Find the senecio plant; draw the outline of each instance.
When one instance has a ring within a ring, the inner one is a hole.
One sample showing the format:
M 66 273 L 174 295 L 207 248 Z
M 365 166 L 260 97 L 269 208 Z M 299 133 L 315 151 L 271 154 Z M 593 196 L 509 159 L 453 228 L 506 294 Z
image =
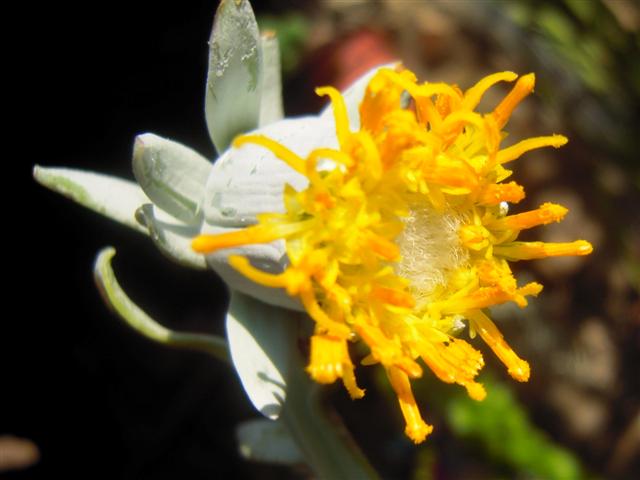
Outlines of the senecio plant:
M 423 442 L 433 428 L 423 420 L 410 383 L 430 371 L 443 381 L 464 386 L 472 399 L 482 400 L 487 392 L 475 379 L 484 362 L 481 352 L 460 336 L 481 337 L 517 381 L 528 381 L 531 367 L 511 349 L 489 316 L 489 308 L 509 301 L 523 307 L 543 289 L 537 282 L 518 285 L 509 263 L 562 255 L 588 255 L 593 249 L 587 241 L 552 243 L 517 241 L 520 231 L 563 219 L 568 209 L 548 202 L 531 211 L 508 214 L 508 205 L 522 201 L 525 189 L 511 180 L 508 165 L 533 148 L 564 146 L 568 139 L 560 135 L 529 138 L 503 148 L 504 129 L 514 109 L 534 89 L 534 76 L 503 72 L 487 76 L 465 91 L 453 84 L 421 82 L 400 63 L 373 69 L 342 94 L 330 86 L 315 90 L 331 102 L 318 116 L 282 120 L 278 45 L 272 33 L 260 36 L 248 1 L 222 1 L 216 16 L 210 44 L 210 64 L 206 94 L 206 120 L 219 157 L 213 164 L 181 144 L 146 133 L 135 138 L 132 167 L 138 184 L 84 171 L 35 167 L 35 178 L 43 184 L 133 228 L 146 232 L 166 255 L 190 267 L 214 269 L 232 289 L 226 331 L 231 359 L 254 406 L 275 423 L 255 422 L 239 428 L 241 446 L 248 457 L 307 462 L 321 477 L 373 476 L 360 454 L 334 430 L 310 400 L 313 390 L 298 361 L 295 338 L 298 320 L 313 325 L 306 373 L 316 382 L 327 385 L 340 379 L 353 400 L 366 394 L 358 385 L 350 345 L 361 341 L 369 353 L 359 361 L 364 365 L 381 364 L 397 397 L 408 437 L 415 443 Z M 129 323 L 148 336 L 169 344 L 203 349 L 223 358 L 227 343 L 212 336 L 169 332 L 144 314 L 119 288 L 110 265 L 113 248 L 100 252 L 94 271 L 106 299 Z M 499 82 L 515 82 L 511 90 L 489 114 L 474 111 L 486 90 Z

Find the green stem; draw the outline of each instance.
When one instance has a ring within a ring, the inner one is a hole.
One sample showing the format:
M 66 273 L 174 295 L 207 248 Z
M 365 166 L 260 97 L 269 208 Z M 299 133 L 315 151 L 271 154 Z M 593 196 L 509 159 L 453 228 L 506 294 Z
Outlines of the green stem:
M 339 431 L 340 427 L 333 422 L 327 417 L 327 413 L 319 401 L 317 385 L 312 382 L 300 367 L 301 361 L 293 362 L 288 383 L 287 397 L 281 415 L 281 419 L 300 448 L 306 460 L 319 479 L 335 480 L 368 479 L 379 479 L 378 475 L 348 434 Z

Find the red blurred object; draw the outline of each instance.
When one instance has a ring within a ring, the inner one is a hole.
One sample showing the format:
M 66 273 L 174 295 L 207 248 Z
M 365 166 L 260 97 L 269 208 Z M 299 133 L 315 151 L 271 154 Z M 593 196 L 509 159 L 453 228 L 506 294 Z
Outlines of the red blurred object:
M 393 61 L 397 59 L 392 43 L 384 33 L 368 29 L 360 29 L 339 38 L 318 51 L 311 73 L 313 83 L 317 85 L 331 85 L 341 90 L 347 87 L 362 75 L 375 66 Z

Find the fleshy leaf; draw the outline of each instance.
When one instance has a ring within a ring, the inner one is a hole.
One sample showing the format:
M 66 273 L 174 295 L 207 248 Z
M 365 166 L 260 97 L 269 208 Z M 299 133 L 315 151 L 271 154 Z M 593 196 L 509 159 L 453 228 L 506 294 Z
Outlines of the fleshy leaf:
M 203 207 L 206 220 L 209 224 L 230 227 L 239 227 L 256 223 L 256 215 L 265 212 L 284 212 L 283 193 L 285 184 L 289 184 L 298 190 L 307 186 L 307 178 L 295 171 L 265 148 L 247 143 L 240 148 L 232 148 L 225 152 L 214 164 L 206 187 Z M 260 134 L 279 142 L 300 156 L 304 158 L 315 148 L 321 146 L 330 148 L 338 146 L 332 122 L 312 116 L 293 119 L 285 119 L 256 130 L 253 134 Z
M 78 203 L 107 217 L 112 219 L 143 233 L 147 233 L 147 229 L 140 225 L 135 218 L 135 212 L 142 204 L 149 203 L 149 199 L 138 185 L 133 182 L 107 175 L 86 171 L 64 168 L 46 168 L 35 165 L 33 172 L 34 178 L 42 185 L 65 196 Z
M 185 266 L 202 270 L 206 269 L 206 262 L 204 256 L 195 253 L 191 247 L 191 240 L 199 233 L 200 225 L 193 226 L 184 224 L 171 217 L 151 204 L 145 204 L 137 210 L 137 217 L 149 230 L 150 236 L 160 251 L 171 259 Z
M 282 240 L 264 244 L 252 244 L 220 250 L 214 253 L 206 255 L 206 264 L 219 275 L 232 290 L 236 290 L 271 305 L 301 311 L 305 310 L 299 300 L 287 294 L 285 290 L 272 288 L 259 285 L 240 273 L 228 264 L 229 255 L 240 255 L 248 258 L 253 265 L 267 272 L 276 273 L 282 272 L 288 264 L 284 242 Z M 205 225 L 203 233 L 219 234 L 237 230 L 233 228 L 228 228 Z
M 247 460 L 291 465 L 304 463 L 304 457 L 288 430 L 279 420 L 254 419 L 241 423 L 236 430 L 236 434 L 238 441 L 240 454 Z
M 206 159 L 196 152 L 180 143 L 169 140 L 150 133 L 136 136 L 133 153 L 133 171 L 136 178 L 141 187 L 152 202 L 178 219 L 190 224 L 198 222 L 201 217 L 201 205 L 204 194 L 205 185 L 211 169 L 211 165 Z
M 380 68 L 394 68 L 398 62 L 377 66 L 370 70 L 359 78 L 342 93 L 348 113 L 350 127 L 352 131 L 357 131 L 360 127 L 360 119 L 359 108 L 365 93 L 367 87 L 370 81 Z M 320 114 L 320 118 L 333 124 L 333 108 L 330 103 Z
M 282 426 L 296 445 L 299 452 L 318 478 L 335 479 L 371 479 L 378 478 L 366 459 L 344 431 L 329 419 L 317 395 L 318 385 L 313 383 L 304 369 L 304 362 L 298 350 L 296 333 L 300 322 L 308 318 L 298 313 L 270 306 L 232 290 L 230 308 L 227 318 L 227 334 L 232 360 L 245 389 L 255 407 L 270 419 L 278 418 L 276 424 Z M 286 444 L 282 442 L 277 449 L 255 449 L 250 453 L 268 460 L 267 456 L 275 455 Z
M 256 128 L 259 124 L 260 112 L 261 78 L 261 51 L 258 27 L 249 0 L 222 0 L 215 15 L 214 24 L 209 43 L 209 62 L 205 101 L 205 111 L 208 130 L 219 155 L 226 150 L 236 135 Z
M 259 126 L 261 127 L 275 122 L 283 118 L 282 86 L 281 77 L 281 64 L 279 44 L 278 39 L 274 32 L 266 32 L 261 35 L 262 61 L 263 68 Z
M 106 304 L 116 312 L 125 323 L 144 336 L 159 343 L 172 347 L 202 351 L 226 362 L 229 358 L 227 344 L 223 339 L 216 336 L 205 334 L 185 333 L 173 331 L 159 324 L 149 316 L 128 297 L 117 282 L 110 262 L 115 254 L 115 249 L 111 247 L 106 247 L 97 254 L 94 269 L 94 278 Z
M 295 358 L 297 319 L 300 314 L 295 312 L 268 305 L 236 291 L 232 291 L 226 322 L 227 335 L 231 357 L 244 389 L 255 408 L 270 419 L 278 418 L 287 397 L 287 382 L 290 369 Z M 292 367 L 299 368 L 299 364 Z

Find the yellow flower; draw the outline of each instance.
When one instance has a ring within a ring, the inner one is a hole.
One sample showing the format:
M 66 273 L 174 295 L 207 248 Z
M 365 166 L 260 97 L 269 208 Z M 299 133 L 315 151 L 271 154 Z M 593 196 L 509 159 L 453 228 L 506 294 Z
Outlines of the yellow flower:
M 534 74 L 523 75 L 493 111 L 484 115 L 474 111 L 485 91 L 497 82 L 514 81 L 518 75 L 507 71 L 487 76 L 465 92 L 445 83 L 418 83 L 410 70 L 382 69 L 371 79 L 360 107 L 360 130 L 351 132 L 343 96 L 331 87 L 318 88 L 316 92 L 331 99 L 339 148 L 316 148 L 304 159 L 280 143 L 257 133 L 238 137 L 233 145 L 255 144 L 264 147 L 309 181 L 306 187 L 298 191 L 287 185 L 284 191 L 284 213 L 260 213 L 257 224 L 228 234 L 197 236 L 191 245 L 198 252 L 206 253 L 243 245 L 284 240 L 289 264 L 282 273 L 268 273 L 252 265 L 246 257 L 230 256 L 229 264 L 257 284 L 285 289 L 289 295 L 298 297 L 315 324 L 308 372 L 318 383 L 330 383 L 340 378 L 353 399 L 365 394 L 358 386 L 347 344 L 362 340 L 370 351 L 361 364 L 381 363 L 396 394 L 406 422 L 406 434 L 416 443 L 422 442 L 433 428 L 423 421 L 411 389 L 410 380 L 423 376 L 421 360 L 441 381 L 463 385 L 473 399 L 483 400 L 486 390 L 474 380 L 484 363 L 482 355 L 466 341 L 454 336 L 466 322 L 472 338 L 477 332 L 519 382 L 529 379 L 529 365 L 511 349 L 487 314 L 486 308 L 511 301 L 524 308 L 528 295 L 537 295 L 543 287 L 536 282 L 518 286 L 508 262 L 562 255 L 588 255 L 593 249 L 584 239 L 568 243 L 517 242 L 519 231 L 561 220 L 568 210 L 548 202 L 534 210 L 508 216 L 505 202 L 516 203 L 524 198 L 524 189 L 514 182 L 504 182 L 512 174 L 504 166 L 533 148 L 563 146 L 568 140 L 560 135 L 531 138 L 502 149 L 503 129 L 516 105 L 534 89 Z

